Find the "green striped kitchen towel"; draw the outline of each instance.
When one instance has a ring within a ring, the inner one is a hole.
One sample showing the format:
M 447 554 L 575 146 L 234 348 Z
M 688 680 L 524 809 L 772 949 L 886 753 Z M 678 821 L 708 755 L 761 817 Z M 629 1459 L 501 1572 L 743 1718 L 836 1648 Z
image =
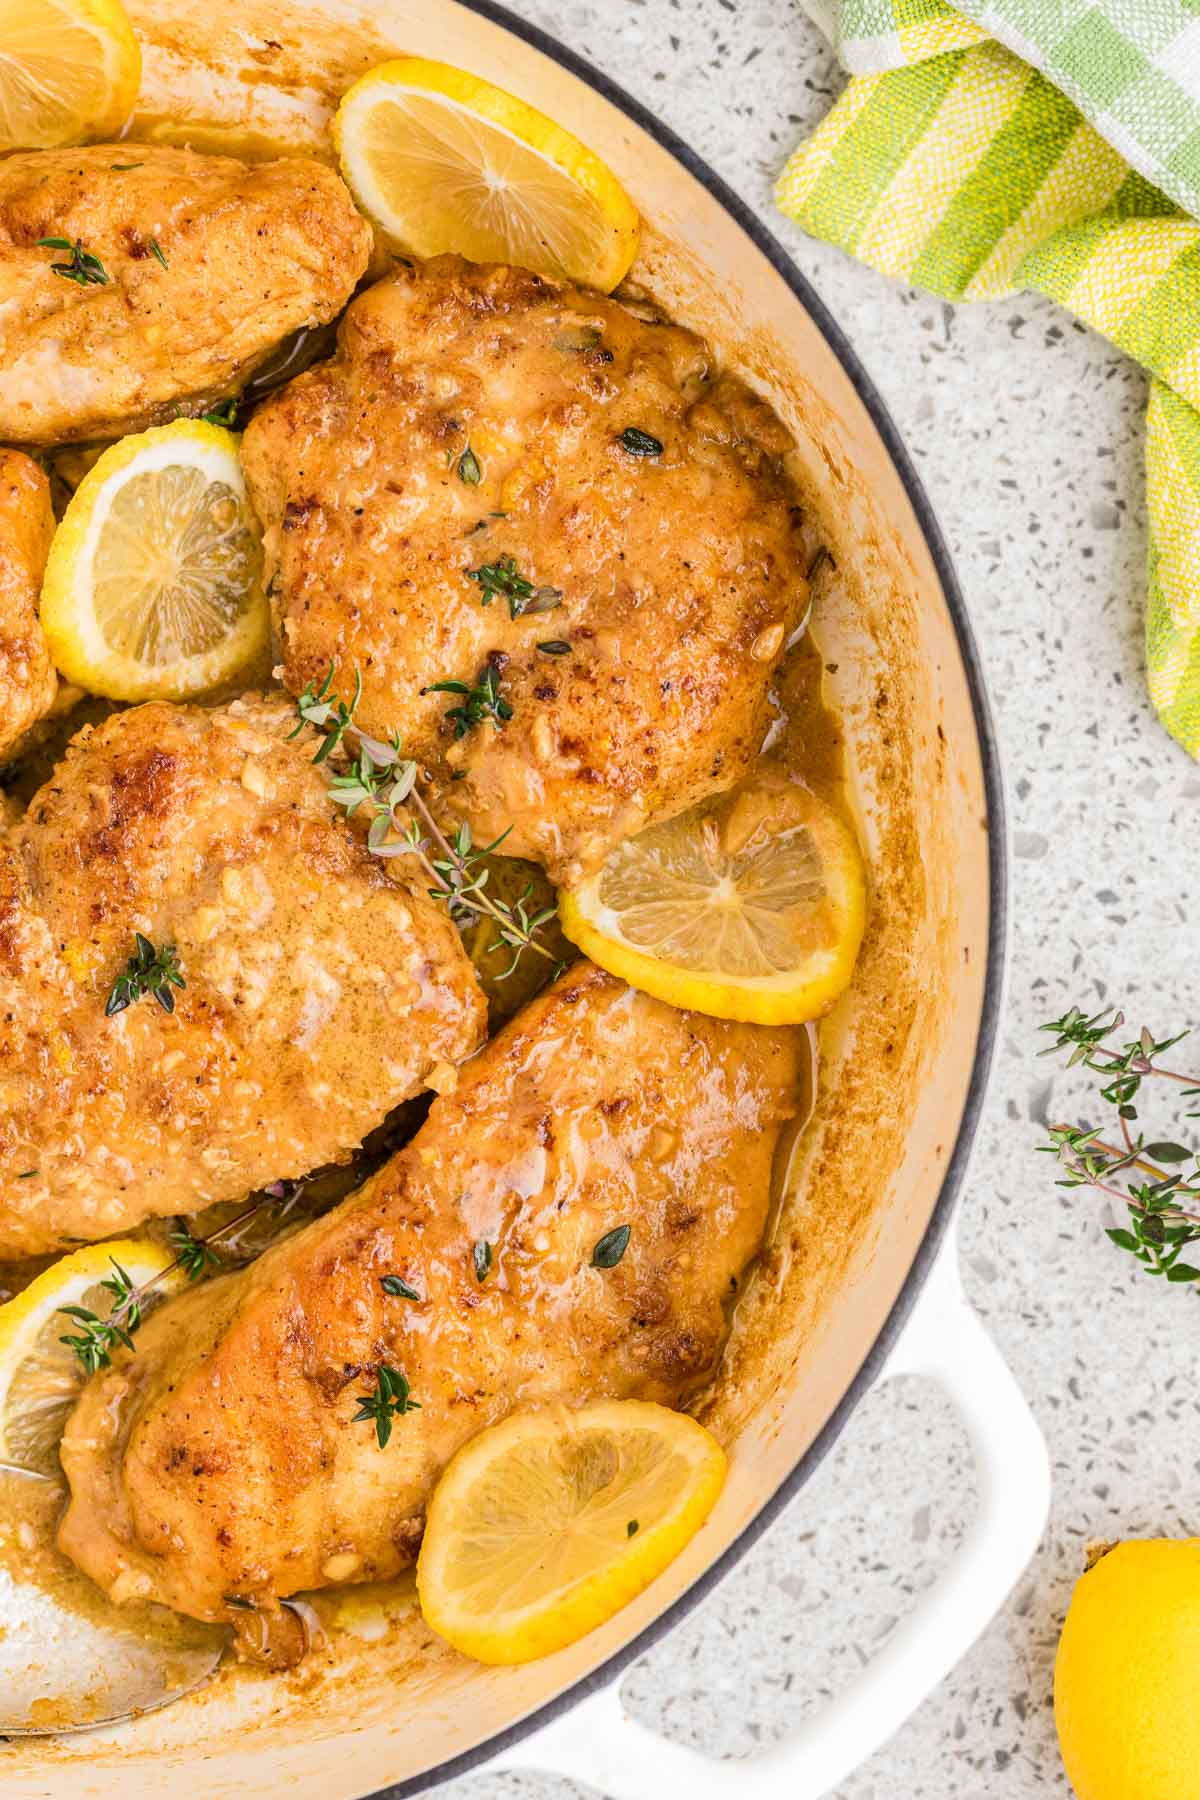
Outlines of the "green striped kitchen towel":
M 854 75 L 829 117 L 792 156 L 777 186 L 779 205 L 805 228 L 888 274 L 954 300 L 985 299 L 1029 287 L 1059 301 L 1143 364 L 1152 373 L 1146 456 L 1150 533 L 1146 651 L 1151 698 L 1168 729 L 1193 756 L 1200 752 L 1200 359 L 1200 0 L 964 0 L 952 9 L 937 0 L 843 0 L 834 13 L 837 45 Z

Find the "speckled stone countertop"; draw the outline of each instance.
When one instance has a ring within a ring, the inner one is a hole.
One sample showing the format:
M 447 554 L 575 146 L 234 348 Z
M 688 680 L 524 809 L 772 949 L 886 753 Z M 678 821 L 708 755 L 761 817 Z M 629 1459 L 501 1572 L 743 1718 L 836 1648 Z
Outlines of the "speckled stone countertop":
M 981 647 L 1001 739 L 1012 827 L 1013 944 L 1005 1025 L 960 1230 L 965 1284 L 1031 1400 L 1049 1441 L 1056 1487 L 1044 1548 L 990 1632 L 891 1744 L 838 1791 L 838 1800 L 1014 1800 L 1066 1794 L 1049 1707 L 1053 1653 L 1064 1607 L 1088 1541 L 1128 1535 L 1200 1533 L 1200 1427 L 1194 1373 L 1200 1326 L 1195 1294 L 1143 1278 L 1103 1237 L 1104 1207 L 1053 1186 L 1053 1165 L 1034 1148 L 1062 1078 L 1037 1057 L 1036 1025 L 1074 1000 L 1093 1010 L 1115 999 L 1166 1033 L 1200 1018 L 1200 969 L 1188 905 L 1200 879 L 1200 771 L 1157 727 L 1141 679 L 1141 617 L 1145 539 L 1140 468 L 1145 381 L 1138 369 L 1047 302 L 1024 298 L 958 309 L 899 288 L 803 236 L 773 209 L 770 186 L 789 148 L 826 111 L 841 82 L 827 47 L 795 0 L 509 0 L 640 98 L 715 167 L 759 214 L 832 308 L 884 396 L 921 473 L 950 545 Z M 948 1558 L 974 1501 L 963 1433 L 937 1394 L 906 1381 L 875 1392 L 855 1415 L 833 1455 L 722 1588 L 624 1678 L 624 1700 L 643 1722 L 716 1756 L 752 1755 L 859 1668 Z M 533 1777 L 476 1775 L 439 1791 L 439 1800 L 575 1800 L 582 1790 Z

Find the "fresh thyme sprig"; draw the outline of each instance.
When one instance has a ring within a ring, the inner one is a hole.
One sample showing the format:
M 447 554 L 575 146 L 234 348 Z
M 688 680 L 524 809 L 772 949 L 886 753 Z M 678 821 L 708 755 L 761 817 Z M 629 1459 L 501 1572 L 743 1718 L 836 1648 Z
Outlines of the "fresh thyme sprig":
M 1089 1017 L 1076 1007 L 1040 1028 L 1054 1034 L 1055 1041 L 1043 1054 L 1067 1053 L 1067 1068 L 1081 1066 L 1096 1073 L 1099 1097 L 1115 1110 L 1121 1144 L 1110 1143 L 1097 1128 L 1059 1124 L 1048 1127 L 1049 1142 L 1039 1147 L 1059 1161 L 1065 1173 L 1056 1185 L 1066 1188 L 1088 1186 L 1127 1207 L 1129 1226 L 1107 1228 L 1107 1236 L 1119 1248 L 1133 1255 L 1149 1273 L 1176 1283 L 1200 1282 L 1200 1268 L 1181 1259 L 1186 1246 L 1200 1241 L 1200 1153 L 1170 1140 L 1149 1140 L 1133 1129 L 1142 1083 L 1155 1076 L 1182 1087 L 1185 1100 L 1200 1101 L 1200 1079 L 1165 1066 L 1159 1060 L 1188 1034 L 1158 1039 L 1146 1028 L 1118 1048 L 1105 1041 L 1125 1023 L 1121 1011 L 1104 1012 Z M 1200 1107 L 1192 1107 L 1185 1116 L 1200 1117 Z
M 179 966 L 177 951 L 173 945 L 165 945 L 158 949 L 140 932 L 135 932 L 135 953 L 128 958 L 124 972 L 118 977 L 109 993 L 104 1010 L 108 1017 L 121 1012 L 146 995 L 151 995 L 166 1012 L 173 1013 L 176 1005 L 172 988 L 185 989 L 186 983 Z
M 412 1398 L 408 1380 L 401 1372 L 385 1364 L 380 1364 L 375 1371 L 375 1388 L 372 1393 L 356 1396 L 360 1410 L 353 1417 L 352 1423 L 374 1420 L 378 1448 L 385 1449 L 390 1439 L 394 1419 L 420 1407 L 420 1402 Z
M 496 851 L 508 835 L 508 829 L 489 844 L 474 847 L 470 825 L 464 821 L 449 840 L 443 837 L 417 796 L 416 800 L 444 853 L 427 859 L 441 885 L 429 889 L 432 898 L 446 902 L 457 924 L 473 916 L 489 916 L 497 926 L 499 938 L 513 953 L 507 968 L 497 973 L 496 980 L 505 980 L 514 972 L 525 949 L 532 949 L 554 962 L 553 954 L 537 939 L 537 932 L 557 914 L 554 903 L 530 910 L 534 890 L 531 882 L 511 904 L 484 892 L 490 873 L 485 859 Z
M 480 603 L 486 608 L 498 594 L 508 600 L 511 619 L 553 611 L 563 600 L 563 590 L 550 586 L 538 586 L 521 572 L 511 554 L 503 554 L 494 561 L 467 571 L 468 578 L 480 587 Z
M 55 1309 L 76 1321 L 78 1332 L 60 1337 L 59 1341 L 71 1349 L 88 1377 L 110 1365 L 112 1353 L 120 1346 L 134 1350 L 133 1336 L 143 1321 L 142 1307 L 148 1295 L 176 1270 L 182 1270 L 190 1281 L 195 1281 L 221 1262 L 212 1246 L 226 1239 L 259 1213 L 283 1199 L 290 1208 L 305 1184 L 276 1184 L 234 1217 L 199 1239 L 182 1228 L 170 1234 L 169 1241 L 176 1254 L 172 1261 L 136 1287 L 125 1269 L 110 1257 L 113 1273 L 99 1284 L 113 1296 L 113 1305 L 106 1319 L 87 1308 L 74 1304 Z
M 108 1319 L 102 1320 L 91 1310 L 78 1305 L 68 1305 L 56 1310 L 76 1321 L 80 1328 L 77 1334 L 62 1335 L 59 1341 L 71 1349 L 89 1377 L 110 1364 L 112 1351 L 119 1345 L 134 1349 L 132 1333 L 138 1329 L 142 1318 L 140 1304 L 145 1290 L 137 1288 L 126 1271 L 115 1259 L 109 1257 L 113 1274 L 101 1282 L 101 1287 L 113 1295 L 114 1303 Z
M 108 284 L 110 278 L 102 262 L 95 254 L 85 250 L 80 240 L 72 240 L 60 237 L 46 237 L 36 241 L 37 246 L 69 253 L 69 261 L 52 263 L 49 269 L 61 277 L 82 286 Z
M 320 684 L 310 683 L 296 702 L 300 721 L 288 741 L 308 725 L 324 734 L 312 760 L 322 765 L 340 746 L 348 761 L 329 776 L 331 798 L 351 816 L 361 809 L 370 817 L 367 840 L 371 852 L 384 859 L 413 855 L 430 881 L 429 896 L 447 904 L 457 924 L 472 916 L 491 919 L 501 940 L 512 952 L 511 962 L 497 979 L 510 977 L 525 950 L 531 950 L 558 966 L 552 951 L 541 942 L 537 933 L 556 913 L 553 904 L 534 909 L 532 883 L 511 904 L 486 890 L 490 872 L 486 860 L 505 841 L 507 830 L 489 844 L 475 845 L 469 824 L 463 821 L 450 838 L 441 830 L 419 790 L 417 762 L 404 756 L 398 733 L 386 742 L 364 732 L 353 722 L 362 692 L 361 674 L 357 670 L 354 699 L 348 704 L 338 699 L 333 688 L 336 667 L 332 664 Z M 438 688 L 456 691 L 465 684 L 438 684 Z M 356 751 L 352 756 L 345 740 L 352 734 Z
M 500 727 L 512 719 L 514 713 L 511 704 L 499 694 L 499 672 L 488 662 L 473 685 L 457 680 L 445 680 L 430 684 L 420 690 L 422 694 L 447 693 L 462 697 L 459 703 L 446 709 L 445 717 L 453 722 L 456 742 L 490 718 Z

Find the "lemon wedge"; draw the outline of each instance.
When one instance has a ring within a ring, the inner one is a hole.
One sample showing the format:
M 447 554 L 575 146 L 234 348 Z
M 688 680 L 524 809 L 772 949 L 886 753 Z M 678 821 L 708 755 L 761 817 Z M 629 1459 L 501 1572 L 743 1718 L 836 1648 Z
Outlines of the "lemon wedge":
M 0 0 L 0 152 L 66 146 L 89 140 L 100 141 L 117 135 L 135 106 L 141 78 L 141 54 L 120 0 Z
M 79 1333 L 80 1323 L 60 1310 L 68 1306 L 82 1307 L 107 1320 L 116 1304 L 115 1295 L 102 1284 L 115 1278 L 115 1263 L 136 1287 L 161 1274 L 173 1260 L 170 1251 L 149 1241 L 121 1240 L 87 1246 L 52 1265 L 0 1310 L 0 1460 L 48 1475 L 57 1471 L 58 1447 L 67 1418 L 86 1377 L 83 1366 L 61 1337 Z M 156 1300 L 185 1279 L 180 1271 L 155 1288 Z
M 768 770 L 721 800 L 655 826 L 618 846 L 594 876 L 559 897 L 562 931 L 595 963 L 634 986 L 674 1005 L 718 1017 L 770 1024 L 801 1023 L 825 1013 L 850 982 L 865 924 L 866 888 L 863 864 L 853 832 L 832 807 L 783 773 Z
M 480 78 L 446 64 L 417 57 L 404 57 L 381 65 L 360 79 L 342 99 L 333 131 L 344 175 L 360 205 L 396 244 L 423 258 L 450 252 L 474 261 L 512 264 L 609 292 L 626 275 L 636 255 L 639 233 L 638 212 L 608 167 L 566 130 L 527 104 Z
M 254 664 L 269 645 L 269 615 L 261 578 L 261 542 L 246 492 L 234 433 L 202 421 L 183 420 L 121 440 L 104 453 L 78 485 L 54 537 L 44 578 L 41 617 L 53 660 L 64 677 L 89 691 L 119 700 L 186 699 L 219 687 Z
M 518 1412 L 473 1439 L 452 1458 L 433 1493 L 417 1567 L 418 1595 L 426 1622 L 463 1653 L 488 1664 L 519 1664 L 561 1649 L 612 1617 L 662 1572 L 702 1526 L 720 1494 L 728 1465 L 721 1446 L 695 1419 L 654 1403 L 622 1401 L 540 1412 Z

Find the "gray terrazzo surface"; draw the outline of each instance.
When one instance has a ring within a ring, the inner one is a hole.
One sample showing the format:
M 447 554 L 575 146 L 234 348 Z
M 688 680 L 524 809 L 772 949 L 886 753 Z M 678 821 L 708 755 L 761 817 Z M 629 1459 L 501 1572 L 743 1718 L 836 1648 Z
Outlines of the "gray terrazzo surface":
M 650 106 L 735 186 L 818 287 L 868 366 L 915 458 L 952 549 L 981 646 L 1002 743 L 1011 811 L 1013 947 L 1006 1021 L 960 1235 L 967 1290 L 1008 1357 L 1048 1436 L 1055 1473 L 1054 1513 L 1042 1551 L 992 1630 L 890 1745 L 838 1791 L 838 1800 L 1013 1800 L 1066 1794 L 1048 1706 L 1053 1652 L 1063 1608 L 1089 1539 L 1200 1531 L 1195 1350 L 1200 1334 L 1196 1295 L 1142 1279 L 1103 1239 L 1103 1208 L 1052 1186 L 1052 1165 L 1034 1152 L 1040 1120 L 1066 1097 L 1051 1063 L 1034 1061 L 1036 1025 L 1074 999 L 1093 1009 L 1114 998 L 1165 1031 L 1200 1017 L 1200 972 L 1187 922 L 1190 893 L 1200 878 L 1200 772 L 1158 728 L 1141 675 L 1143 376 L 1052 305 L 1026 298 L 958 310 L 895 287 L 800 234 L 773 210 L 770 185 L 789 147 L 824 113 L 841 82 L 827 48 L 795 0 L 589 0 L 587 4 L 516 0 L 521 13 L 566 41 Z M 855 1416 L 835 1453 L 723 1588 L 625 1677 L 624 1698 L 640 1720 L 716 1756 L 746 1756 L 784 1731 L 863 1662 L 947 1559 L 973 1504 L 963 1433 L 936 1394 L 908 1381 L 874 1393 Z M 439 1800 L 573 1800 L 583 1791 L 541 1778 L 478 1774 L 439 1791 Z

